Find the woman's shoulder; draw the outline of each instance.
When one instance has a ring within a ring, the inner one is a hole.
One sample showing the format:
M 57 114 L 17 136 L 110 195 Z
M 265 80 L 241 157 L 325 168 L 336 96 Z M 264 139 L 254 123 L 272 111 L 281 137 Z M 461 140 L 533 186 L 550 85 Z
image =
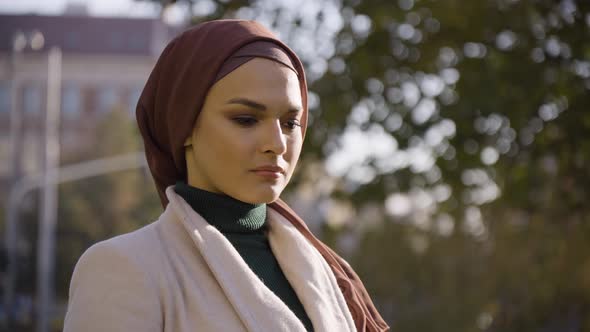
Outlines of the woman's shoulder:
M 115 236 L 98 242 L 89 248 L 95 247 L 100 248 L 109 248 L 123 250 L 133 250 L 142 249 L 150 244 L 154 245 L 154 241 L 157 237 L 158 220 L 133 231 Z
M 94 265 L 99 265 L 110 269 L 122 264 L 142 270 L 152 272 L 157 271 L 169 262 L 167 258 L 172 253 L 177 253 L 185 249 L 186 245 L 191 242 L 189 236 L 178 221 L 176 215 L 167 208 L 158 219 L 143 227 L 134 231 L 107 239 L 96 243 L 86 250 L 79 259 L 74 272 L 83 266 Z
M 159 261 L 157 250 L 158 245 L 155 239 L 154 225 L 150 224 L 136 231 L 96 243 L 86 250 L 79 259 L 74 270 L 70 284 L 69 300 L 64 331 L 93 331 L 97 330 L 122 331 L 159 331 L 158 327 L 160 323 L 158 316 L 159 311 L 158 282 L 153 273 L 157 268 Z M 127 316 L 131 312 L 141 312 L 143 317 L 153 317 L 149 322 L 140 322 Z
M 160 243 L 157 230 L 158 226 L 158 222 L 156 221 L 134 231 L 109 238 L 98 242 L 89 247 L 82 255 L 79 260 L 77 265 L 87 260 L 96 261 L 101 261 L 112 264 L 121 260 L 139 267 L 146 264 L 147 259 L 153 259 L 157 257 L 157 253 Z

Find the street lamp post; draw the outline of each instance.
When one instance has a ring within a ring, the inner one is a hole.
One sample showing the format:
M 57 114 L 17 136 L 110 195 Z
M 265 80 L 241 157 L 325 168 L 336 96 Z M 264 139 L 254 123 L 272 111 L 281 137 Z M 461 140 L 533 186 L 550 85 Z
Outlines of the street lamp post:
M 37 290 L 38 294 L 37 311 L 38 318 L 37 327 L 37 332 L 48 332 L 50 328 L 50 321 L 54 307 L 54 301 L 55 247 L 56 228 L 58 201 L 58 191 L 57 182 L 60 156 L 59 131 L 61 96 L 61 81 L 62 53 L 58 47 L 54 47 L 48 53 L 47 99 L 47 108 L 45 116 L 44 180 L 42 195 L 37 261 Z
M 11 82 L 10 87 L 10 103 L 11 107 L 10 116 L 10 147 L 11 169 L 10 187 L 13 188 L 22 176 L 22 152 L 23 148 L 22 125 L 22 113 L 19 106 L 18 90 L 20 85 L 17 68 L 19 59 L 28 42 L 26 36 L 23 32 L 19 31 L 14 34 L 10 59 Z M 17 272 L 17 262 L 18 224 L 16 215 L 17 211 L 7 206 L 6 211 L 6 223 L 4 244 L 7 261 L 6 275 L 4 279 L 4 305 L 8 325 L 12 324 L 12 310 L 14 307 L 15 287 Z
M 38 295 L 37 308 L 37 331 L 42 332 L 49 331 L 49 322 L 54 304 L 53 288 L 55 257 L 55 228 L 57 216 L 57 190 L 56 179 L 58 174 L 60 150 L 59 139 L 59 128 L 61 101 L 61 69 L 62 56 L 60 48 L 54 47 L 48 52 L 47 95 L 47 106 L 44 118 L 45 122 L 43 158 L 43 186 L 41 203 L 37 260 L 37 291 Z M 22 152 L 23 148 L 22 125 L 22 112 L 18 104 L 18 94 L 19 82 L 17 78 L 17 63 L 23 50 L 28 46 L 34 51 L 43 49 L 45 40 L 43 34 L 38 31 L 32 31 L 28 36 L 21 32 L 15 34 L 11 56 L 12 77 L 11 92 L 11 149 L 12 167 L 11 192 L 22 177 Z M 10 204 L 18 204 L 12 200 L 8 201 L 5 237 L 6 253 L 8 257 L 7 275 L 4 281 L 4 304 L 6 309 L 8 326 L 11 327 L 14 322 L 13 311 L 15 307 L 15 289 L 17 277 L 18 245 L 19 237 L 18 224 L 18 209 Z

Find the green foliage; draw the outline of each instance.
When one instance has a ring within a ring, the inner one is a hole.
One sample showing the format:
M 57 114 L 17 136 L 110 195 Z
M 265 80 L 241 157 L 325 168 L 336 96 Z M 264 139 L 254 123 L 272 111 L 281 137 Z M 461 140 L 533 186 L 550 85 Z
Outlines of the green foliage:
M 355 48 L 334 55 L 348 64 L 345 70 L 326 74 L 310 87 L 322 97 L 313 130 L 324 132 L 312 143 L 320 147 L 334 138 L 326 133 L 343 133 L 350 127 L 351 115 L 344 111 L 370 99 L 369 116 L 356 125 L 364 130 L 375 125 L 386 127 L 389 117 L 401 117 L 404 124 L 389 132 L 403 150 L 427 142 L 432 129 L 448 118 L 456 125 L 455 134 L 431 146 L 440 178 L 429 179 L 430 170 L 419 172 L 400 169 L 394 172 L 380 172 L 366 185 L 349 196 L 356 206 L 388 198 L 393 189 L 403 192 L 432 188 L 442 184 L 450 186 L 453 196 L 439 204 L 431 220 L 433 227 L 426 231 L 392 217 L 379 231 L 366 233 L 353 261 L 376 297 L 387 318 L 398 330 L 427 331 L 471 331 L 476 328 L 493 331 L 590 330 L 590 304 L 587 289 L 589 263 L 587 242 L 590 213 L 588 205 L 590 178 L 589 156 L 590 128 L 587 118 L 590 96 L 588 3 L 583 1 L 398 1 L 364 1 L 350 4 L 353 12 L 337 39 L 354 40 Z M 417 121 L 419 106 L 395 95 L 409 86 L 418 86 L 421 100 L 432 100 L 438 109 L 425 120 Z M 474 169 L 498 186 L 500 195 L 483 201 L 476 196 L 478 183 L 468 180 Z M 459 75 L 457 83 L 446 83 L 440 94 L 428 96 L 427 79 L 431 74 L 443 78 L 456 70 Z M 436 234 L 436 213 L 448 212 L 455 220 L 455 233 L 447 237 Z M 481 211 L 483 226 L 471 236 L 465 230 L 467 215 Z M 357 26 L 365 17 L 371 20 L 371 29 L 365 33 Z M 426 248 L 407 248 L 406 243 L 415 243 L 416 231 Z M 486 158 L 485 151 L 497 154 L 499 158 Z M 388 111 L 385 117 L 379 114 L 384 107 Z M 337 81 L 353 82 L 343 87 Z M 369 165 L 376 160 L 366 160 L 362 166 Z

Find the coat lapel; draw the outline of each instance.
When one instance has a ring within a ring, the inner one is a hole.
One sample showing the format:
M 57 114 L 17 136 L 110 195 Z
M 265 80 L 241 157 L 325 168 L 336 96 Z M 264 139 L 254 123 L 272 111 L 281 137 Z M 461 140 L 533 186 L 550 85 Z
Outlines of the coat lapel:
M 330 268 L 321 255 L 293 225 L 272 208 L 267 208 L 267 220 L 270 224 L 269 241 L 274 254 L 286 277 L 297 294 L 313 324 L 315 332 L 343 331 L 356 331 L 355 324 L 335 278 Z
M 174 192 L 173 187 L 168 187 L 166 191 L 170 206 L 185 228 L 190 235 L 194 243 L 221 287 L 223 292 L 246 327 L 250 331 L 305 331 L 305 327 L 295 315 L 254 273 L 226 237 L 194 211 L 184 200 Z

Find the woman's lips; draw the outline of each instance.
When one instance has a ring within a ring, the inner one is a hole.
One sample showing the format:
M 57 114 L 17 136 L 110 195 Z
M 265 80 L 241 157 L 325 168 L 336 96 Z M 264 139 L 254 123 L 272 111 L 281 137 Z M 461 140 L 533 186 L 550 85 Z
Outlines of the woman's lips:
M 270 171 L 262 170 L 255 170 L 252 172 L 259 176 L 270 179 L 275 179 L 279 178 L 282 174 L 281 172 Z
M 269 179 L 276 179 L 280 177 L 284 174 L 284 169 L 278 166 L 270 165 L 269 166 L 265 166 L 259 167 L 251 171 L 254 173 L 259 176 Z

